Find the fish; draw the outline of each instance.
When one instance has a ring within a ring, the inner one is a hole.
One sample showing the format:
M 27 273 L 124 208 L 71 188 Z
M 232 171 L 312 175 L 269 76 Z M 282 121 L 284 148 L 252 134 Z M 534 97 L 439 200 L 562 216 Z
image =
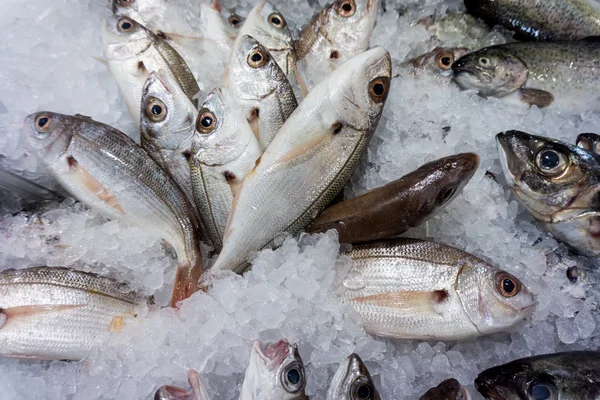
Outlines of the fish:
M 90 208 L 109 219 L 126 221 L 132 225 L 153 233 L 171 246 L 177 255 L 178 265 L 172 299 L 173 306 L 196 291 L 198 279 L 202 273 L 202 261 L 197 238 L 198 223 L 195 218 L 193 209 L 176 183 L 144 150 L 125 134 L 109 126 L 80 115 L 71 116 L 52 112 L 42 111 L 28 116 L 25 120 L 25 127 L 31 148 L 52 176 L 74 197 Z
M 230 52 L 240 30 L 244 22 L 244 18 L 224 7 L 217 1 L 213 1 L 210 3 L 200 2 L 201 11 L 199 24 L 202 28 L 201 37 L 206 40 L 215 42 L 222 46 Z
M 210 396 L 209 396 L 198 372 L 192 369 L 188 370 L 188 381 L 191 387 L 191 391 L 187 391 L 178 387 L 170 385 L 165 385 L 159 388 L 155 393 L 154 400 L 210 400 Z
M 467 13 L 447 11 L 443 16 L 431 15 L 422 18 L 414 23 L 415 26 L 421 26 L 425 28 L 429 34 L 433 36 L 433 42 L 440 47 L 456 47 L 479 48 L 502 43 L 497 35 L 490 35 L 491 29 L 483 22 Z
M 600 135 L 592 133 L 583 133 L 579 134 L 576 140 L 576 144 L 577 146 L 586 150 L 591 151 L 595 153 L 600 155 Z
M 527 357 L 485 370 L 475 380 L 475 387 L 486 399 L 503 400 L 517 400 L 521 399 L 542 400 L 595 400 L 600 399 L 600 352 L 588 351 L 573 351 Z
M 519 101 L 531 105 L 536 105 L 541 108 L 556 105 L 571 110 L 588 109 L 599 103 L 600 78 L 597 73 L 600 66 L 600 40 L 581 40 L 570 42 L 538 42 L 512 43 L 488 47 L 463 56 L 452 65 L 454 80 L 462 90 L 477 90 L 483 97 L 513 98 L 517 97 Z
M 350 60 L 335 71 L 314 88 L 287 120 L 267 148 L 252 171 L 245 179 L 233 203 L 224 238 L 223 249 L 211 271 L 230 270 L 241 273 L 247 268 L 249 257 L 255 252 L 270 246 L 276 238 L 284 234 L 298 234 L 331 202 L 351 176 L 366 148 L 379 121 L 390 88 L 391 60 L 388 51 L 381 47 L 376 47 Z
M 109 68 L 125 101 L 128 111 L 135 122 L 140 121 L 140 107 L 143 87 L 150 73 L 154 71 L 161 71 L 175 80 L 196 108 L 199 102 L 195 98 L 199 91 L 199 87 L 190 69 L 182 57 L 162 38 L 131 18 L 114 16 L 106 19 L 103 34 L 104 46 Z
M 534 311 L 536 302 L 531 292 L 514 276 L 466 252 L 446 245 L 414 239 L 401 238 L 365 244 L 355 245 L 346 255 L 352 260 L 351 269 L 343 281 L 342 304 L 347 305 L 358 314 L 367 333 L 378 336 L 402 339 L 433 340 L 459 340 L 504 331 L 515 326 Z
M 226 88 L 212 90 L 201 105 L 196 122 L 189 165 L 195 201 L 208 237 L 215 251 L 220 252 L 222 248 L 222 242 L 234 197 L 245 177 L 251 172 L 262 153 L 259 143 L 243 114 L 238 110 L 234 99 Z
M 508 185 L 518 200 L 545 230 L 580 254 L 592 257 L 600 256 L 600 198 L 598 194 L 600 187 L 600 159 L 597 154 L 567 143 L 518 131 L 508 131 L 497 134 L 496 138 L 500 160 Z
M 296 345 L 282 340 L 276 343 L 268 345 L 263 352 L 259 341 L 254 341 L 251 351 L 249 362 L 242 385 L 239 400 L 269 400 L 273 399 L 282 400 L 308 400 L 305 391 L 306 380 L 304 366 Z
M 437 47 L 429 52 L 395 66 L 394 71 L 398 71 L 393 78 L 410 76 L 415 77 L 419 77 L 423 76 L 427 78 L 435 77 L 450 81 L 452 77 L 452 65 L 454 61 L 469 53 L 469 49 L 460 47 L 452 48 L 445 48 Z
M 263 150 L 268 146 L 283 124 L 296 108 L 298 104 L 292 88 L 285 74 L 278 65 L 275 59 L 267 49 L 251 36 L 240 34 L 233 52 L 228 69 L 224 77 L 223 86 L 228 88 L 236 100 L 239 108 L 247 118 Z
M 575 40 L 591 36 L 600 35 L 600 5 L 594 0 L 465 0 L 464 3 L 469 13 L 483 20 L 491 27 L 501 25 L 507 29 L 515 32 L 514 39 L 521 41 L 533 40 L 548 41 Z
M 33 199 L 40 201 L 46 201 L 59 200 L 62 198 L 59 194 L 28 179 L 14 173 L 9 170 L 0 167 L 0 189 L 4 189 L 17 194 L 22 197 Z
M 463 153 L 431 162 L 397 180 L 353 198 L 328 207 L 315 219 L 307 229 L 308 233 L 323 232 L 333 228 L 338 232 L 340 243 L 358 243 L 394 237 L 413 227 L 418 226 L 441 211 L 458 195 L 474 174 L 479 164 L 479 157 L 473 153 Z
M 135 292 L 125 283 L 91 273 L 60 267 L 35 267 L 23 269 L 6 269 L 0 272 L 0 355 L 6 357 L 42 360 L 80 360 L 86 358 L 92 350 L 106 344 L 114 334 L 123 330 L 125 326 L 134 323 L 147 309 L 150 300 Z
M 461 383 L 454 378 L 445 380 L 437 386 L 430 389 L 421 396 L 418 400 L 470 400 L 471 397 L 467 389 L 460 384 Z
M 347 357 L 345 361 L 340 364 L 333 378 L 327 393 L 326 400 L 357 400 L 361 399 L 368 400 L 380 400 L 380 396 L 374 385 L 368 369 L 357 354 L 354 353 Z

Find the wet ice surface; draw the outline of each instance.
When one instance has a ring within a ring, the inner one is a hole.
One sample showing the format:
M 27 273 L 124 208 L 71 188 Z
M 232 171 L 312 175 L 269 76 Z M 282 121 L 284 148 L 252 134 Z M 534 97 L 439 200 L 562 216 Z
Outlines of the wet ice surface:
M 366 157 L 345 192 L 348 197 L 398 178 L 428 161 L 458 152 L 475 151 L 481 156 L 481 167 L 465 190 L 440 216 L 408 234 L 453 245 L 486 259 L 518 276 L 537 296 L 539 308 L 519 331 L 460 342 L 393 341 L 366 336 L 353 314 L 337 305 L 335 294 L 340 278 L 349 267 L 346 258 L 338 257 L 339 245 L 332 233 L 286 240 L 280 249 L 259 254 L 253 270 L 242 277 L 231 275 L 217 282 L 208 294 L 198 293 L 184 303 L 178 316 L 172 310 L 155 308 L 139 326 L 130 326 L 109 345 L 91 355 L 88 360 L 78 363 L 0 360 L 0 387 L 5 398 L 39 399 L 148 398 L 158 386 L 172 382 L 186 387 L 186 369 L 195 368 L 202 374 L 214 399 L 237 399 L 252 340 L 275 341 L 283 337 L 298 342 L 307 370 L 307 394 L 322 399 L 339 361 L 354 350 L 367 364 L 384 399 L 413 399 L 448 376 L 457 378 L 475 394 L 471 383 L 479 371 L 492 365 L 535 354 L 600 347 L 600 318 L 597 310 L 598 294 L 587 287 L 598 280 L 593 273 L 575 285 L 566 278 L 566 270 L 573 266 L 595 267 L 593 260 L 576 257 L 542 231 L 506 189 L 497 157 L 494 134 L 512 128 L 573 142 L 579 132 L 600 132 L 600 113 L 587 112 L 579 115 L 543 111 L 494 99 L 487 100 L 433 80 L 395 79 L 379 126 Z M 53 188 L 53 184 L 26 149 L 21 120 L 29 113 L 43 109 L 88 115 L 137 137 L 136 124 L 131 121 L 109 71 L 90 56 L 102 57 L 101 26 L 110 9 L 101 1 L 35 1 L 12 3 L 0 17 L 0 30 L 5 40 L 0 42 L 0 100 L 8 112 L 0 114 L 0 154 L 12 169 L 36 174 L 39 182 Z M 21 207 L 19 200 L 2 194 L 0 204 L 0 268 L 20 268 L 35 265 L 71 265 L 123 278 L 156 297 L 158 304 L 167 304 L 176 263 L 158 239 L 123 223 L 103 219 L 71 200 L 51 204 L 41 210 L 9 216 Z M 380 12 L 371 45 L 384 44 L 397 62 L 430 50 L 438 44 L 424 27 L 410 23 L 433 12 L 443 15 L 448 7 L 456 10 L 460 1 L 385 1 L 387 13 Z M 325 1 L 275 1 L 295 33 Z M 218 82 L 219 60 L 206 64 L 194 60 L 196 76 L 208 78 L 200 88 L 209 92 L 211 82 Z M 250 4 L 224 1 L 244 14 Z M 498 40 L 496 32 L 487 39 Z

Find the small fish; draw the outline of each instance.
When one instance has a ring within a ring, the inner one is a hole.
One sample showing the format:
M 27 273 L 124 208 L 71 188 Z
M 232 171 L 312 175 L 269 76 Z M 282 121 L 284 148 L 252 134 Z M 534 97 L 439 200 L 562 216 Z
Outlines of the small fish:
M 597 72 L 600 68 L 600 40 L 581 40 L 572 42 L 542 42 L 512 43 L 484 48 L 462 57 L 452 65 L 454 79 L 462 90 L 473 89 L 478 90 L 480 95 L 487 97 L 506 97 L 511 94 L 517 95 L 520 101 L 530 105 L 536 105 L 541 108 L 554 104 L 571 109 L 587 109 L 600 102 L 600 79 Z
M 268 52 L 266 48 L 250 36 L 241 34 L 236 43 L 227 72 L 224 77 L 223 86 L 227 87 L 235 99 L 240 109 L 245 115 L 257 138 L 262 149 L 266 149 L 282 125 L 296 108 L 298 104 L 291 86 L 285 74 L 279 67 L 272 54 Z
M 350 305 L 359 315 L 367 332 L 374 335 L 403 339 L 434 340 L 456 340 L 504 331 L 514 326 L 532 313 L 536 304 L 532 294 L 517 278 L 470 254 L 449 246 L 413 239 L 403 238 L 355 246 L 347 254 L 352 260 L 352 268 L 343 282 L 344 292 L 341 297 L 343 303 Z
M 598 195 L 600 187 L 600 157 L 594 153 L 570 144 L 517 131 L 507 131 L 496 136 L 499 155 L 506 179 L 512 191 L 519 201 L 546 230 L 580 254 L 595 257 L 600 256 L 600 199 Z
M 274 344 L 267 346 L 263 353 L 259 341 L 255 341 L 252 347 L 248 367 L 246 371 L 240 394 L 239 400 L 309 400 L 304 391 L 306 383 L 304 366 L 296 346 L 282 340 Z
M 535 400 L 600 400 L 600 352 L 586 351 L 575 351 L 536 356 L 521 359 L 488 369 L 478 375 L 475 381 L 475 388 L 488 399 L 499 400 L 518 400 L 522 399 Z
M 17 270 L 10 269 L 0 272 L 0 356 L 41 360 L 79 360 L 85 358 L 93 349 L 106 344 L 112 334 L 119 332 L 147 309 L 148 300 L 132 291 L 127 284 L 93 274 L 66 268 L 54 267 L 37 267 Z
M 591 151 L 595 153 L 600 155 L 600 135 L 592 133 L 583 133 L 577 136 L 576 143 L 577 146 L 586 150 Z
M 438 47 L 431 51 L 415 58 L 404 62 L 395 67 L 393 71 L 401 71 L 393 77 L 408 76 L 418 77 L 423 75 L 427 78 L 434 77 L 441 77 L 450 80 L 452 76 L 452 65 L 454 61 L 465 55 L 470 51 L 466 48 L 440 48 Z
M 484 23 L 480 20 L 466 13 L 447 11 L 441 18 L 435 15 L 431 15 L 420 19 L 413 25 L 419 25 L 424 27 L 433 37 L 434 42 L 439 46 L 446 47 L 464 47 L 481 48 L 487 46 L 504 43 L 499 41 L 501 37 L 494 35 L 490 35 L 491 29 Z
M 202 381 L 197 371 L 190 369 L 188 372 L 188 381 L 192 391 L 187 391 L 178 387 L 170 385 L 166 385 L 159 388 L 155 393 L 154 400 L 211 400 Z
M 258 141 L 243 115 L 235 105 L 235 100 L 226 89 L 215 89 L 205 99 L 198 114 L 189 167 L 196 204 L 208 237 L 217 253 L 222 249 L 222 241 L 233 201 L 245 177 L 251 172 L 262 153 Z
M 354 353 L 347 357 L 345 361 L 341 363 L 333 378 L 327 393 L 326 400 L 380 400 L 380 396 L 373 383 L 369 372 L 359 356 Z
M 249 257 L 255 252 L 270 246 L 277 237 L 285 233 L 292 234 L 300 233 L 329 203 L 343 187 L 353 172 L 365 151 L 380 118 L 390 86 L 391 64 L 389 53 L 383 47 L 377 47 L 350 60 L 331 74 L 312 90 L 281 128 L 257 163 L 256 167 L 245 179 L 235 199 L 225 233 L 223 250 L 213 267 L 213 271 L 230 270 L 240 273 L 246 269 Z
M 49 112 L 40 112 L 27 116 L 25 123 L 30 144 L 42 163 L 59 183 L 74 197 L 107 218 L 125 221 L 155 234 L 173 247 L 178 258 L 178 267 L 172 301 L 173 306 L 196 291 L 198 279 L 202 273 L 202 259 L 198 245 L 197 234 L 198 227 L 193 208 L 173 179 L 149 157 L 147 153 L 125 134 L 111 127 L 80 115 L 72 116 Z
M 441 383 L 437 386 L 430 389 L 419 398 L 419 400 L 469 400 L 472 398 L 466 388 L 461 385 L 460 382 L 455 379 L 447 379 Z
M 542 40 L 553 41 L 581 39 L 590 36 L 600 35 L 600 4 L 595 0 L 464 0 L 468 12 L 485 21 L 489 26 L 502 25 L 507 29 L 515 32 L 514 38 L 521 41 L 532 40 Z
M 473 153 L 465 153 L 443 158 L 427 164 L 397 180 L 353 198 L 333 205 L 324 210 L 307 229 L 309 233 L 326 231 L 330 229 L 336 229 L 341 243 L 357 243 L 393 237 L 432 218 L 456 197 L 474 174 L 479 164 L 479 157 Z
M 186 95 L 196 108 L 198 103 L 195 97 L 199 91 L 198 85 L 192 73 L 184 60 L 165 40 L 134 20 L 128 17 L 111 17 L 106 20 L 103 34 L 105 51 L 108 61 L 108 66 L 126 103 L 129 112 L 135 122 L 140 121 L 140 108 L 143 87 L 150 73 L 154 71 L 162 71 L 178 83 Z
M 200 2 L 201 9 L 200 20 L 199 24 L 202 28 L 201 37 L 206 40 L 215 42 L 223 46 L 230 52 L 233 47 L 234 42 L 244 22 L 243 18 L 220 5 L 219 1 L 213 1 L 210 3 Z

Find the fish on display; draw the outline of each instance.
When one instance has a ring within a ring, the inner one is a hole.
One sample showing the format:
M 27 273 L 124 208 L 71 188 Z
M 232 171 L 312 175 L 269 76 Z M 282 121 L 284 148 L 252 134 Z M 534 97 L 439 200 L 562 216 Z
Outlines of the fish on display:
M 374 385 L 368 369 L 357 354 L 354 353 L 349 356 L 341 363 L 333 377 L 327 393 L 326 400 L 380 400 L 380 396 Z
M 577 136 L 576 143 L 577 146 L 586 150 L 591 151 L 595 153 L 600 155 L 600 135 L 592 133 L 583 133 Z
M 424 27 L 434 38 L 435 43 L 442 47 L 465 47 L 480 48 L 491 45 L 503 43 L 498 36 L 490 35 L 491 29 L 484 23 L 480 20 L 466 13 L 447 11 L 441 18 L 435 15 L 431 15 L 420 19 L 413 25 L 419 25 Z
M 490 368 L 479 374 L 475 381 L 475 387 L 486 398 L 496 400 L 518 400 L 522 399 L 535 400 L 595 400 L 600 399 L 600 352 L 586 351 L 575 351 L 529 357 L 513 361 L 506 364 Z
M 600 256 L 600 219 L 598 190 L 600 189 L 600 160 L 597 154 L 567 143 L 518 131 L 507 131 L 496 136 L 499 155 L 506 179 L 512 191 L 519 201 L 542 226 L 560 240 L 580 254 L 595 257 Z
M 0 272 L 0 355 L 7 357 L 47 360 L 79 360 L 85 358 L 93 349 L 106 344 L 112 334 L 120 331 L 147 310 L 148 300 L 130 289 L 127 284 L 94 274 L 61 267 L 36 267 L 18 270 L 10 269 Z
M 125 134 L 111 127 L 83 116 L 70 116 L 49 112 L 38 112 L 27 117 L 25 121 L 29 142 L 41 161 L 56 180 L 75 198 L 109 219 L 122 220 L 153 233 L 174 248 L 178 261 L 178 266 L 172 300 L 173 304 L 190 296 L 195 290 L 202 271 L 202 261 L 197 238 L 197 223 L 194 210 L 177 184 L 147 153 Z
M 397 180 L 353 198 L 333 205 L 324 210 L 307 229 L 309 233 L 324 232 L 330 229 L 336 229 L 341 243 L 356 243 L 394 237 L 413 227 L 419 226 L 445 208 L 460 192 L 474 174 L 479 164 L 479 157 L 473 153 L 464 153 L 437 160 L 427 164 Z
M 237 14 L 225 8 L 217 1 L 213 1 L 210 3 L 200 2 L 201 11 L 199 24 L 202 29 L 202 39 L 215 42 L 230 51 L 237 36 L 245 20 Z
M 198 102 L 194 98 L 200 90 L 192 73 L 183 58 L 162 38 L 131 18 L 123 16 L 124 17 L 111 17 L 106 20 L 103 34 L 105 51 L 109 68 L 126 103 L 128 110 L 135 122 L 140 121 L 140 108 L 143 87 L 150 73 L 154 71 L 161 71 L 177 82 L 190 101 L 197 107 Z
M 17 194 L 22 197 L 29 199 L 35 199 L 39 201 L 61 200 L 61 196 L 57 193 L 30 180 L 14 173 L 9 170 L 0 167 L 0 189 L 4 189 Z
M 376 47 L 350 60 L 332 73 L 313 89 L 281 128 L 258 162 L 255 168 L 245 179 L 235 199 L 225 234 L 223 250 L 213 267 L 213 271 L 232 270 L 241 273 L 246 269 L 250 257 L 253 253 L 271 245 L 276 238 L 285 233 L 292 234 L 300 233 L 323 210 L 345 185 L 365 151 L 380 118 L 389 89 L 391 70 L 391 61 L 388 51 L 381 47 Z
M 347 254 L 352 260 L 352 268 L 343 282 L 342 302 L 349 305 L 358 313 L 367 332 L 374 335 L 404 339 L 433 340 L 456 340 L 504 331 L 514 326 L 534 311 L 536 303 L 528 289 L 515 277 L 470 254 L 449 246 L 413 239 L 404 238 L 353 246 Z
M 507 29 L 515 32 L 515 40 L 545 40 L 552 41 L 581 39 L 590 36 L 600 35 L 600 4 L 595 0 L 464 0 L 468 12 L 483 20 L 490 26 L 501 25 Z
M 191 389 L 190 391 L 171 385 L 165 385 L 159 388 L 155 393 L 154 400 L 211 400 L 202 381 L 198 372 L 192 369 L 188 370 L 188 379 Z
M 236 101 L 240 110 L 244 113 L 257 138 L 263 150 L 267 147 L 283 124 L 296 108 L 298 104 L 291 86 L 285 74 L 279 67 L 276 61 L 263 45 L 250 36 L 242 34 L 236 41 L 228 69 L 224 76 L 223 85 L 229 89 Z
M 207 235 L 216 251 L 220 252 L 225 231 L 233 200 L 244 178 L 251 172 L 262 152 L 258 142 L 244 116 L 235 105 L 235 100 L 226 89 L 215 89 L 205 99 L 198 114 L 189 168 L 196 204 Z
M 296 346 L 283 340 L 274 344 L 268 345 L 263 352 L 259 341 L 254 342 L 251 351 L 249 362 L 241 389 L 239 400 L 309 400 L 304 391 L 306 383 L 304 366 Z
M 394 67 L 394 71 L 400 71 L 393 78 L 408 76 L 418 77 L 424 75 L 428 78 L 431 77 L 439 77 L 446 78 L 449 82 L 452 75 L 452 65 L 454 61 L 467 54 L 470 50 L 461 47 L 455 48 L 438 48 L 415 58 L 404 62 Z
M 472 398 L 466 388 L 461 385 L 460 382 L 452 378 L 444 381 L 437 386 L 430 389 L 419 398 L 419 400 L 469 400 Z
M 452 67 L 455 80 L 462 90 L 472 89 L 477 90 L 481 96 L 516 98 L 522 102 L 540 107 L 544 107 L 555 104 L 569 109 L 588 109 L 599 102 L 600 77 L 597 72 L 600 67 L 600 41 L 593 39 L 570 42 L 540 42 L 512 43 L 485 48 L 466 55 L 455 62 Z

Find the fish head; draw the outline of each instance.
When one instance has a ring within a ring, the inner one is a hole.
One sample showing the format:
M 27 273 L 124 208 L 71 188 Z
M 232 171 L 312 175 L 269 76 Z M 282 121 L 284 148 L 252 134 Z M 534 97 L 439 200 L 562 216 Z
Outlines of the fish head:
M 109 60 L 125 60 L 136 56 L 146 49 L 151 43 L 151 34 L 142 24 L 129 17 L 116 15 L 106 18 L 103 30 L 103 38 L 106 56 Z
M 65 154 L 68 148 L 72 138 L 72 125 L 76 118 L 56 113 L 43 111 L 28 115 L 24 122 L 30 146 L 34 149 L 42 163 L 47 166 L 52 164 Z
M 458 380 L 452 378 L 444 381 L 437 386 L 430 389 L 419 398 L 419 400 L 470 400 L 471 398 L 469 392 L 462 386 Z
M 600 166 L 598 156 L 577 146 L 547 138 L 533 135 L 518 131 L 507 131 L 496 136 L 499 154 L 505 177 L 513 192 L 519 200 L 536 219 L 548 223 L 557 222 L 574 217 L 598 206 L 598 173 Z
M 491 368 L 479 374 L 475 381 L 475 387 L 484 397 L 494 400 L 519 400 L 523 399 L 532 400 L 560 400 L 559 391 L 553 376 L 535 368 L 525 362 L 518 360 L 507 364 Z
M 214 34 L 220 33 L 226 37 L 229 41 L 234 41 L 243 23 L 243 19 L 222 6 L 218 1 L 214 1 L 211 3 L 201 3 L 200 25 L 204 27 L 205 31 Z
M 374 386 L 369 372 L 359 356 L 353 353 L 349 356 L 341 363 L 333 377 L 332 381 L 328 390 L 327 399 L 344 400 L 342 399 L 363 400 L 379 400 L 380 396 Z
M 425 73 L 435 75 L 448 76 L 452 75 L 452 66 L 455 61 L 467 54 L 469 50 L 466 48 L 461 47 L 449 48 L 441 48 L 437 47 L 432 51 L 415 58 L 405 63 L 405 64 L 409 66 L 412 73 L 415 76 L 421 73 Z
M 331 39 L 335 47 L 329 55 L 330 59 L 334 59 L 339 63 L 344 62 L 367 49 L 375 21 L 377 12 L 378 0 L 336 0 L 329 7 L 327 13 L 322 14 L 322 17 L 327 19 L 315 22 L 320 25 L 313 28 L 326 31 L 326 37 Z
M 452 64 L 452 68 L 454 80 L 462 90 L 477 89 L 481 95 L 486 96 L 502 97 L 519 89 L 526 83 L 528 76 L 528 69 L 524 62 L 514 55 L 503 48 L 495 47 L 489 47 L 466 55 L 458 59 Z
M 577 136 L 576 143 L 577 146 L 586 150 L 591 151 L 595 153 L 600 155 L 600 135 L 592 133 L 583 133 Z

